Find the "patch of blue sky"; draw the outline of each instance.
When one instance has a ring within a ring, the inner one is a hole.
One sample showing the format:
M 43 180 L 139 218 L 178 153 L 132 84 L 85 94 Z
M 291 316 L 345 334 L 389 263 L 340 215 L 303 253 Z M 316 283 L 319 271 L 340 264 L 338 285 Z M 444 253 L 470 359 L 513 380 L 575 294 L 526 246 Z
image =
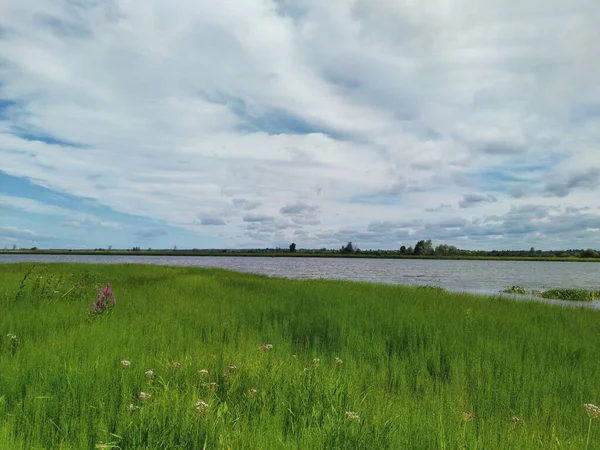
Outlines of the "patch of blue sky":
M 272 135 L 285 134 L 296 134 L 300 135 L 313 134 L 324 134 L 336 140 L 345 140 L 352 141 L 356 139 L 351 135 L 304 119 L 294 114 L 282 109 L 278 109 L 259 114 L 253 114 L 245 100 L 240 98 L 217 92 L 210 93 L 204 92 L 197 94 L 205 100 L 228 107 L 231 112 L 238 116 L 243 125 L 238 126 L 238 131 L 247 133 L 258 132 L 264 132 Z
M 75 196 L 65 193 L 56 191 L 39 185 L 26 178 L 13 176 L 0 171 L 0 194 L 15 197 L 20 197 L 36 201 L 42 204 L 56 206 L 73 212 L 73 214 L 82 213 L 93 215 L 104 221 L 108 221 L 133 225 L 147 224 L 151 220 L 140 216 L 131 215 L 118 212 L 92 199 Z M 26 215 L 30 215 L 38 220 L 47 220 L 47 214 L 38 214 L 30 212 Z
M 347 203 L 354 204 L 381 205 L 398 205 L 400 202 L 398 196 L 387 195 L 381 194 L 359 194 L 361 195 L 350 196 L 346 201 Z
M 299 20 L 305 16 L 308 12 L 308 7 L 302 5 L 301 3 L 294 0 L 274 0 L 275 5 L 277 13 L 281 16 L 289 17 L 295 20 Z
M 17 103 L 13 100 L 8 99 L 0 98 L 0 110 L 3 110 L 13 106 Z
M 8 99 L 0 98 L 0 120 L 3 120 L 8 119 L 8 113 L 11 108 L 15 107 L 17 103 L 15 101 Z
M 495 193 L 506 193 L 511 185 L 519 184 L 531 186 L 542 183 L 528 176 L 532 174 L 538 176 L 542 173 L 549 170 L 548 165 L 542 164 L 524 164 L 522 165 L 500 166 L 494 167 L 478 172 L 469 174 L 469 179 L 478 185 L 484 187 L 486 192 Z
M 51 189 L 41 186 L 24 177 L 19 177 L 8 174 L 0 170 L 0 193 L 11 196 L 28 198 L 43 203 L 62 207 L 67 209 L 78 210 L 94 208 L 88 212 L 94 213 L 101 212 L 110 212 L 111 210 L 99 204 L 93 200 L 64 193 L 60 193 Z
M 322 134 L 330 137 L 336 140 L 353 140 L 350 135 L 307 121 L 291 113 L 281 110 L 276 110 L 257 117 L 253 117 L 249 115 L 242 116 L 245 123 L 242 127 L 243 131 L 257 132 L 255 131 L 263 132 L 274 135 L 281 134 L 295 134 L 299 135 L 314 134 Z
M 552 168 L 545 164 L 524 164 L 520 165 L 516 164 L 514 165 L 495 166 L 483 171 L 472 174 L 472 176 L 479 177 L 489 178 L 493 180 L 511 182 L 530 181 L 526 174 L 534 174 L 547 171 Z
M 571 115 L 571 122 L 583 122 L 591 119 L 598 120 L 600 117 L 600 102 L 587 102 L 577 106 L 573 111 Z
M 65 213 L 48 214 L 14 208 L 3 208 L 0 225 L 32 230 L 37 236 L 27 241 L 34 241 L 46 247 L 105 247 L 110 245 L 116 248 L 129 248 L 136 246 L 159 248 L 171 248 L 175 246 L 186 248 L 216 247 L 225 243 L 219 238 L 209 237 L 198 234 L 190 230 L 167 224 L 163 221 L 148 217 L 129 214 L 116 211 L 92 199 L 75 196 L 38 185 L 27 178 L 17 177 L 0 171 L 0 195 L 25 198 L 46 205 L 62 208 Z M 148 230 L 162 230 L 151 237 Z M 86 220 L 85 217 L 94 217 L 92 221 Z M 81 219 L 81 214 L 87 215 Z
M 507 172 L 520 173 L 532 173 L 543 172 L 547 171 L 551 169 L 551 165 L 544 163 L 539 163 L 537 164 L 528 164 L 514 165 L 508 166 L 503 169 Z
M 32 130 L 28 130 L 18 127 L 11 127 L 11 133 L 16 136 L 29 141 L 35 141 L 45 143 L 50 145 L 54 145 L 66 147 L 81 148 L 87 148 L 88 146 L 84 144 L 72 142 L 60 139 L 56 137 L 40 132 L 36 132 Z
M 488 169 L 477 173 L 469 175 L 471 179 L 484 181 L 488 183 L 500 182 L 500 183 L 523 182 L 528 180 L 514 173 L 509 172 L 505 170 L 492 169 Z
M 77 38 L 83 38 L 91 36 L 91 31 L 72 22 L 68 22 L 57 18 L 47 14 L 38 14 L 38 23 L 50 30 L 58 37 Z

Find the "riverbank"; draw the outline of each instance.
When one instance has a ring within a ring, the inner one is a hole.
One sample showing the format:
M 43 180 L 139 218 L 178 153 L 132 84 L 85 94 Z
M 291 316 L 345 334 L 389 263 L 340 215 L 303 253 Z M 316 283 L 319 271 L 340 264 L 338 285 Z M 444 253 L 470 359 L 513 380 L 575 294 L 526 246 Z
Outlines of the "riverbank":
M 104 250 L 39 250 L 0 250 L 0 255 L 24 255 L 28 254 L 51 255 L 128 256 L 171 256 L 194 257 L 274 257 L 297 258 L 334 258 L 367 259 L 446 260 L 519 261 L 545 261 L 568 262 L 600 262 L 600 258 L 584 258 L 571 256 L 567 257 L 511 256 L 485 256 L 451 255 L 446 256 L 434 255 L 405 255 L 393 252 L 369 252 L 365 251 L 356 253 L 316 252 L 300 252 L 278 251 L 251 252 L 232 250 L 204 251 L 180 250 L 160 250 L 152 251 L 112 250 L 108 251 Z
M 36 267 L 24 278 L 31 264 L 9 264 L 0 266 L 0 448 L 93 448 L 102 441 L 123 449 L 168 448 L 585 448 L 589 423 L 582 404 L 600 402 L 600 387 L 592 375 L 600 371 L 597 355 L 600 336 L 593 332 L 600 317 L 596 311 L 555 307 L 532 302 L 449 293 L 437 288 L 417 288 L 322 280 L 284 280 L 220 270 L 154 266 L 54 264 Z M 109 282 L 117 302 L 113 309 L 89 321 L 88 304 L 97 300 L 96 286 Z M 600 431 L 593 422 L 590 449 L 600 443 Z

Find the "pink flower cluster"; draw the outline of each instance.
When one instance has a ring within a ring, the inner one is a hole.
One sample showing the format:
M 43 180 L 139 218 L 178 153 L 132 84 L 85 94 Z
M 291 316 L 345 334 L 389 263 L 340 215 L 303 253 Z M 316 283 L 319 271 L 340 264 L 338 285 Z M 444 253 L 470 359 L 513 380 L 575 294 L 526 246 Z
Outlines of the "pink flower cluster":
M 112 307 L 116 306 L 116 299 L 112 291 L 109 283 L 107 283 L 104 289 L 99 289 L 98 292 L 97 300 L 90 305 L 89 305 L 88 309 L 90 313 L 96 315 L 101 314 Z

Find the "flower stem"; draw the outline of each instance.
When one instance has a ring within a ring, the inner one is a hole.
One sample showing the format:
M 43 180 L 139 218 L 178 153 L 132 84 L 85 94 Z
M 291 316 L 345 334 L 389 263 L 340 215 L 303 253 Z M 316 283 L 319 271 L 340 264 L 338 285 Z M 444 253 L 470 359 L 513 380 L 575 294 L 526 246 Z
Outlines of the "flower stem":
M 590 418 L 589 421 L 587 437 L 586 441 L 586 445 L 585 449 L 588 450 L 589 443 L 590 437 L 591 432 L 592 418 Z

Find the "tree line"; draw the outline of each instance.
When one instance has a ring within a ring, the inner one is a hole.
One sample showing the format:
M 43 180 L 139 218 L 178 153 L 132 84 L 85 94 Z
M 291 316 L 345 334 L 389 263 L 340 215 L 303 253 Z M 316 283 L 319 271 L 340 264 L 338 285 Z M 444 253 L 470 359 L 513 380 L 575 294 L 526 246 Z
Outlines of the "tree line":
M 324 248 L 317 250 L 299 250 L 303 253 L 332 253 L 349 254 L 358 253 L 380 255 L 433 256 L 448 257 L 454 256 L 475 257 L 557 257 L 564 258 L 569 257 L 592 258 L 600 258 L 600 254 L 597 250 L 591 249 L 545 250 L 536 250 L 533 246 L 528 250 L 471 250 L 461 249 L 453 245 L 442 244 L 434 246 L 432 240 L 420 240 L 413 246 L 407 246 L 403 245 L 397 250 L 361 250 L 353 242 L 349 242 L 338 250 L 332 250 Z M 288 249 L 292 252 L 298 251 L 295 243 L 292 243 Z

